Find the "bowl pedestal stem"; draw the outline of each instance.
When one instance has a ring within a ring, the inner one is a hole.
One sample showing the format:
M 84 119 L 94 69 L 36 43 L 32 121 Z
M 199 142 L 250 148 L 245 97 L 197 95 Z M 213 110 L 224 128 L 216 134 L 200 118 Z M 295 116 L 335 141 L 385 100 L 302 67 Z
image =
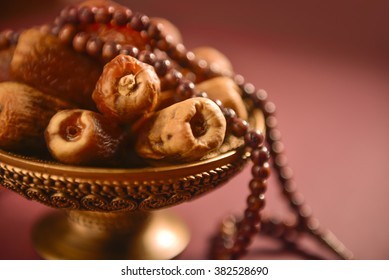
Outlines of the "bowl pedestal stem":
M 189 232 L 183 221 L 177 215 L 165 210 L 146 212 L 139 211 L 133 212 L 101 212 L 70 210 L 68 211 L 60 211 L 45 217 L 37 223 L 33 230 L 32 240 L 36 251 L 42 257 L 46 259 L 142 259 L 150 260 L 172 259 L 181 253 L 186 247 L 189 242 Z

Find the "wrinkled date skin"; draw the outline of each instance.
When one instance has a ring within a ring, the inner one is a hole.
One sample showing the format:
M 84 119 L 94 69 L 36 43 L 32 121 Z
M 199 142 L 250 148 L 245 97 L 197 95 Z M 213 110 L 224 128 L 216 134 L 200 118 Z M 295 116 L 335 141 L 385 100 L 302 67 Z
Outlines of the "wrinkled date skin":
M 88 110 L 74 109 L 60 111 L 53 116 L 45 132 L 45 137 L 48 148 L 52 156 L 59 161 L 63 163 L 77 165 L 117 165 L 121 163 L 121 153 L 124 148 L 126 138 L 125 130 L 116 124 L 111 122 L 98 113 Z
M 239 88 L 234 81 L 234 80 L 228 77 L 216 77 L 197 84 L 197 88 L 199 91 L 203 91 L 207 93 L 209 97 L 213 100 L 220 100 L 226 108 L 227 107 L 233 109 L 240 118 L 247 120 L 248 118 L 248 113 L 245 105 L 243 100 L 241 96 L 241 92 Z
M 155 113 L 145 121 L 139 130 L 136 145 L 136 150 L 141 157 L 168 162 L 189 162 L 201 159 L 209 153 L 220 147 L 224 140 L 226 128 L 226 121 L 219 107 L 212 101 L 206 98 L 192 98 L 172 105 Z
M 150 112 L 154 111 L 158 104 L 160 91 L 160 81 L 153 67 L 152 67 L 130 56 L 121 54 L 105 65 L 103 72 L 97 83 L 94 91 L 92 97 L 99 111 L 107 117 L 120 122 L 131 122 Z
M 203 47 L 198 47 L 192 50 L 192 51 L 198 59 L 200 59 L 206 61 L 209 66 L 214 73 L 219 73 L 220 75 L 229 76 L 229 77 L 233 75 L 234 71 L 231 61 L 222 53 L 219 50 L 209 46 L 201 46 Z
M 15 47 L 14 46 L 1 50 L 0 51 L 0 82 L 12 80 L 11 74 L 10 71 L 10 65 L 14 51 Z
M 81 108 L 93 108 L 94 104 L 91 97 L 95 84 L 99 77 L 102 71 L 102 65 L 84 55 L 77 53 L 67 46 L 61 43 L 58 38 L 39 29 L 30 29 L 25 31 L 21 34 L 11 62 L 11 71 L 16 79 L 36 88 L 43 92 L 63 99 L 78 105 Z
M 45 94 L 27 85 L 15 82 L 2 82 L 0 85 L 0 147 L 14 151 L 26 151 L 30 153 L 35 152 L 37 153 L 45 149 L 45 144 L 43 136 L 44 131 L 52 116 L 59 110 L 72 108 L 72 105 L 57 98 Z

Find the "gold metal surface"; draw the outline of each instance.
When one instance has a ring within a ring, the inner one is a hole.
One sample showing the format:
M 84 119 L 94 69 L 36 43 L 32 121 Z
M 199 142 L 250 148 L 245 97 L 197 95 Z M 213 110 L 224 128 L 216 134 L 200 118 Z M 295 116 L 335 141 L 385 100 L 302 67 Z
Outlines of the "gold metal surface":
M 148 260 L 171 259 L 180 254 L 185 248 L 189 242 L 190 236 L 188 229 L 180 218 L 165 210 L 150 213 L 140 212 L 129 213 L 125 212 L 112 213 L 81 211 L 71 211 L 66 214 L 61 212 L 47 216 L 37 223 L 33 231 L 32 238 L 35 248 L 39 255 L 46 259 L 143 259 Z
M 189 234 L 182 222 L 178 219 L 155 210 L 173 206 L 196 198 L 219 187 L 240 171 L 246 162 L 249 155 L 243 148 L 237 148 L 206 160 L 192 163 L 166 166 L 129 169 L 111 168 L 94 168 L 71 166 L 29 158 L 0 150 L 0 184 L 26 198 L 57 209 L 65 210 L 67 218 L 63 215 L 50 216 L 41 221 L 34 230 L 33 241 L 35 248 L 44 258 L 55 259 L 109 259 L 113 258 L 168 259 L 174 257 L 184 249 L 189 239 Z M 254 110 L 251 115 L 256 127 L 264 131 L 264 119 L 261 112 Z
M 1 152 L 0 157 L 0 184 L 28 199 L 32 199 L 51 207 L 69 210 L 81 210 L 111 212 L 116 211 L 154 210 L 178 204 L 196 197 L 215 188 L 241 169 L 245 157 L 243 151 L 235 150 L 212 159 L 201 162 L 176 166 L 136 169 L 121 169 L 85 168 L 36 162 Z

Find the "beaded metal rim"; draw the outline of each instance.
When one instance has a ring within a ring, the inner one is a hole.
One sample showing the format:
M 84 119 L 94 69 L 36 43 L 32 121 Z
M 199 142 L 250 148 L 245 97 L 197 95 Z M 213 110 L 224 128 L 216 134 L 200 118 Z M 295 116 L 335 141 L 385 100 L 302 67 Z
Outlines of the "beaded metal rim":
M 214 189 L 240 171 L 249 156 L 240 149 L 225 153 L 214 158 L 195 163 L 162 167 L 151 167 L 134 169 L 85 168 L 46 163 L 28 159 L 2 151 L 0 151 L 0 184 L 30 200 L 34 200 L 51 207 L 63 209 L 103 211 L 103 212 L 114 211 L 154 210 L 179 204 L 192 199 Z

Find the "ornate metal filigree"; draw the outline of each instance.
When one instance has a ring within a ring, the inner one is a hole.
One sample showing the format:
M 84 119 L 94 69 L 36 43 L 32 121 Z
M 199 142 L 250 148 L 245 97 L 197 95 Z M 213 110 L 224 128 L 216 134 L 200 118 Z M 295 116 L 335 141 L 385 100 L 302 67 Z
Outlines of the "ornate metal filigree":
M 0 163 L 0 184 L 30 200 L 34 200 L 50 207 L 71 210 L 83 210 L 107 212 L 116 211 L 154 210 L 173 206 L 190 200 L 216 188 L 240 171 L 246 161 L 245 157 L 240 155 L 240 159 L 206 171 L 176 179 L 168 179 L 155 181 L 153 177 L 144 181 L 114 180 L 106 180 L 94 179 L 92 174 L 90 179 L 54 175 L 49 173 L 28 170 L 5 163 Z

